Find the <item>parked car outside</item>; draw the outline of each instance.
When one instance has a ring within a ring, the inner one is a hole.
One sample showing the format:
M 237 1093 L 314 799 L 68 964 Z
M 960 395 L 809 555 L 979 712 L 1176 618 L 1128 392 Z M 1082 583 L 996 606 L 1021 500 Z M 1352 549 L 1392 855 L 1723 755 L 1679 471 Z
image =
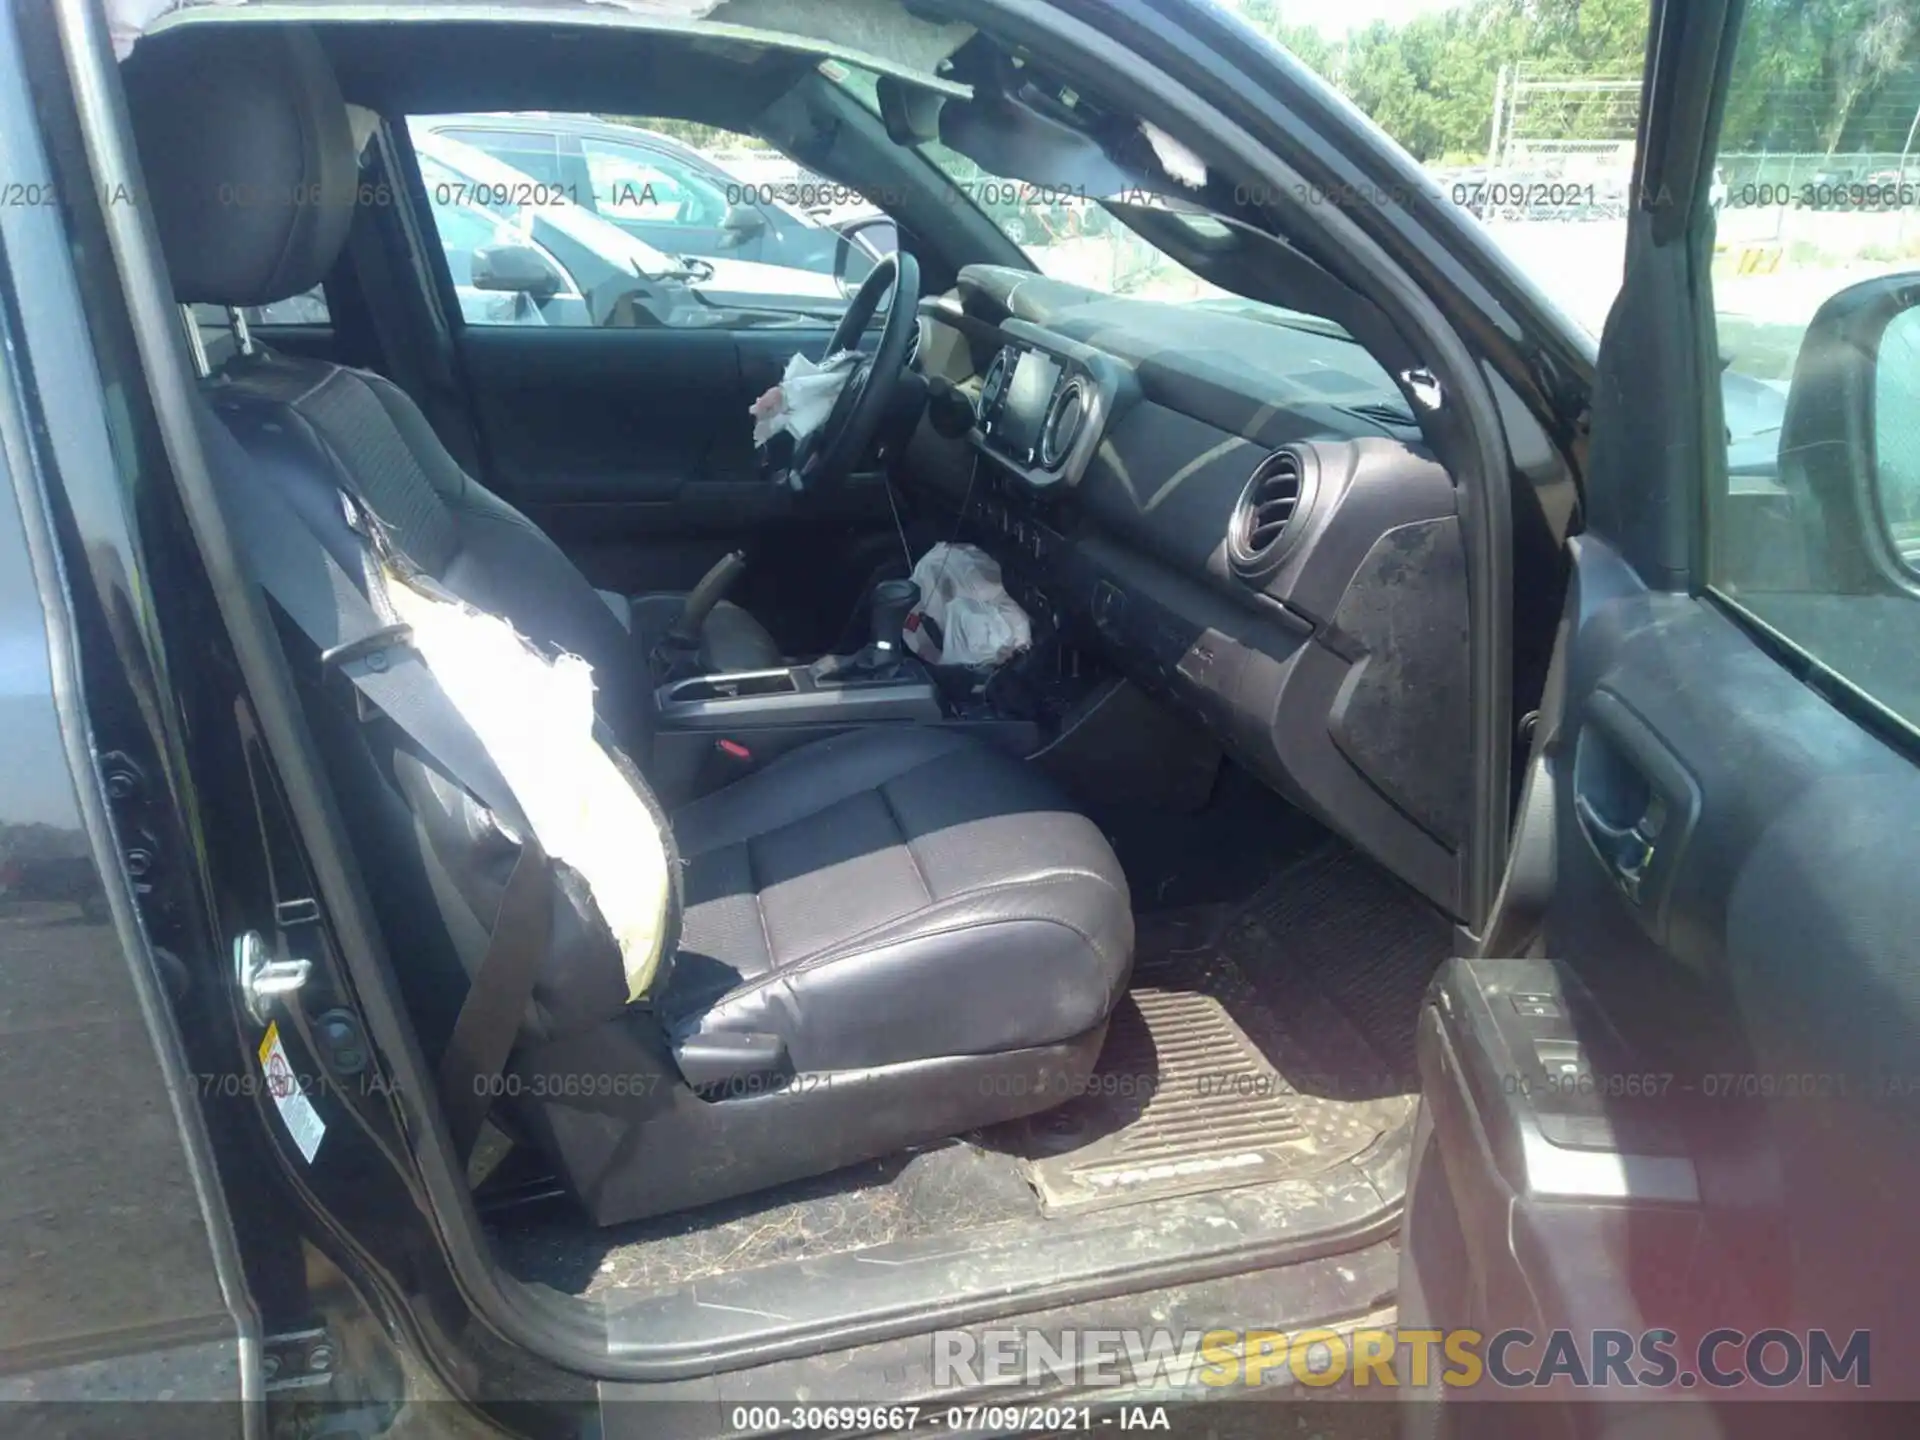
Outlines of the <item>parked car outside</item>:
M 465 114 L 414 118 L 413 129 L 466 143 L 563 194 L 565 198 L 662 252 L 711 259 L 728 258 L 862 280 L 876 256 L 810 210 L 867 218 L 873 210 L 845 187 L 783 167 L 793 178 L 778 179 L 730 172 L 685 142 L 641 128 L 574 114 Z
M 616 324 L 622 300 L 642 305 L 658 323 L 691 327 L 757 310 L 776 322 L 796 312 L 835 316 L 844 302 L 844 285 L 829 274 L 739 258 L 668 255 L 571 199 L 550 182 L 505 163 L 474 146 L 415 122 L 413 140 L 431 205 L 480 212 L 506 228 L 494 236 L 494 245 L 516 237 L 556 271 L 549 286 L 537 286 L 538 306 L 549 324 Z M 457 287 L 464 267 L 475 290 L 499 290 L 504 282 L 497 272 L 473 275 L 473 257 L 478 253 L 446 238 Z

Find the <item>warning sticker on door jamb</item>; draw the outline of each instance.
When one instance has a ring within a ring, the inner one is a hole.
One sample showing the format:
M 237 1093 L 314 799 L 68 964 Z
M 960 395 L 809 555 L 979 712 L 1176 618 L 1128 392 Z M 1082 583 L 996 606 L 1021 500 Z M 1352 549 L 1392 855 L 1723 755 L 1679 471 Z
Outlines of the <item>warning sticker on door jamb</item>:
M 295 1144 L 308 1164 L 313 1161 L 325 1132 L 325 1126 L 313 1104 L 304 1093 L 299 1077 L 294 1072 L 278 1033 L 277 1022 L 271 1022 L 258 1050 L 268 1090 Z

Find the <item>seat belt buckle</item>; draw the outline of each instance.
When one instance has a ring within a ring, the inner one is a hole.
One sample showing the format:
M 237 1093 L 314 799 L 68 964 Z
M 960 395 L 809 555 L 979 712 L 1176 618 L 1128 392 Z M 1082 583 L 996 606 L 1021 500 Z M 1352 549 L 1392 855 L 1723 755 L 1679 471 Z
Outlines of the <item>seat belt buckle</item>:
M 372 670 L 385 670 L 389 664 L 383 652 L 391 648 L 411 645 L 412 627 L 404 623 L 396 623 L 327 649 L 320 654 L 319 661 L 323 671 L 340 669 L 364 659 Z
M 350 666 L 363 663 L 368 670 L 384 671 L 392 665 L 391 649 L 411 645 L 412 627 L 403 623 L 396 623 L 323 651 L 319 658 L 323 682 L 328 675 L 338 675 L 349 681 L 356 719 L 364 725 L 379 719 L 379 710 L 346 673 Z

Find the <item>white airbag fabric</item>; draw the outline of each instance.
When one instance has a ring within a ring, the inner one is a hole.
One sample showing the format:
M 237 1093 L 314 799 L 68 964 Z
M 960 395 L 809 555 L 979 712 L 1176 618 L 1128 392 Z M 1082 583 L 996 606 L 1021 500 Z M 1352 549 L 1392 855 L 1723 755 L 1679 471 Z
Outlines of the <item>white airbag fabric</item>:
M 997 666 L 1031 645 L 1030 617 L 1005 589 L 998 564 L 977 546 L 942 542 L 932 546 L 915 566 L 912 575 L 922 597 L 906 621 L 904 637 L 910 650 L 929 665 Z M 933 621 L 942 638 L 937 646 L 922 619 Z
M 546 852 L 569 865 L 584 879 L 621 952 L 631 1000 L 644 995 L 658 970 L 669 913 L 668 852 L 653 813 L 594 736 L 592 666 L 570 653 L 548 661 L 501 618 L 426 594 L 389 573 L 386 594 L 398 619 L 412 628 L 412 643 L 454 706 L 470 724 L 505 780 Z
M 763 393 L 750 408 L 753 425 L 752 440 L 756 446 L 764 445 L 775 435 L 785 430 L 801 441 L 827 420 L 859 357 L 853 352 L 841 351 L 816 364 L 798 351 L 790 358 L 780 383 Z

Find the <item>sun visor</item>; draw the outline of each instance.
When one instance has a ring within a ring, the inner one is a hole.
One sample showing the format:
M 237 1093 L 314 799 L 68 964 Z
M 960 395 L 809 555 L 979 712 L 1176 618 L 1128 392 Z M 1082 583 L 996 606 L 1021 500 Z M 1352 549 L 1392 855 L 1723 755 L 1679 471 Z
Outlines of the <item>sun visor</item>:
M 939 112 L 940 143 L 975 163 L 990 175 L 1102 198 L 1152 186 L 1154 182 L 1115 163 L 1093 137 L 1002 92 L 978 91 L 971 100 L 949 100 Z

